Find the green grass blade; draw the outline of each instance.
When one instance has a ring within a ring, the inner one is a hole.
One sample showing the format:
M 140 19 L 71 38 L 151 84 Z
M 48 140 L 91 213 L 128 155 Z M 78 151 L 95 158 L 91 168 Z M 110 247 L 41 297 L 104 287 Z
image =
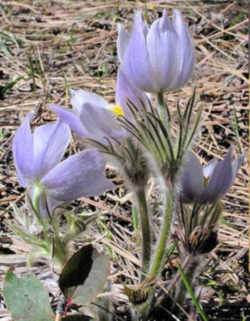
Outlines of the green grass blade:
M 186 289 L 190 296 L 197 310 L 201 317 L 204 321 L 208 321 L 208 320 L 201 306 L 195 297 L 194 293 L 183 271 L 180 265 L 178 263 L 177 265 L 178 271 L 180 272 L 182 280 L 186 288 Z

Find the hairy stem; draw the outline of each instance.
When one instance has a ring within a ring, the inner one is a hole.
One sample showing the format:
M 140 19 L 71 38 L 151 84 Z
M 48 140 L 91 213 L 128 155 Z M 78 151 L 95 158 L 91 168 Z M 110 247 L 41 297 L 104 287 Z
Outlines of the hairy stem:
M 169 190 L 167 194 L 166 206 L 164 216 L 163 224 L 161 230 L 159 239 L 152 265 L 151 266 L 149 275 L 152 277 L 156 277 L 159 273 L 163 264 L 163 260 L 166 252 L 166 247 L 167 243 L 170 233 L 170 229 L 172 220 L 173 212 L 173 191 Z
M 146 197 L 145 193 L 145 189 L 139 189 L 136 193 L 136 195 L 138 210 L 140 218 L 141 229 L 142 233 L 142 267 L 141 282 L 144 279 L 149 269 L 149 267 L 151 256 L 151 236 L 150 223 L 148 210 Z
M 168 190 L 167 195 L 165 211 L 164 215 L 164 219 L 159 238 L 152 264 L 151 265 L 149 273 L 149 277 L 153 278 L 158 276 L 164 264 L 164 259 L 166 254 L 166 250 L 167 242 L 169 238 L 171 225 L 173 214 L 173 207 L 174 199 L 173 201 L 174 194 L 172 188 Z M 154 289 L 150 290 L 148 299 L 142 307 L 140 311 L 141 311 L 141 316 L 142 320 L 147 320 L 148 314 L 150 310 L 150 307 L 154 298 Z
M 55 221 L 52 218 L 51 223 L 51 224 L 53 231 L 54 238 L 53 239 L 53 248 L 52 259 L 55 263 L 59 265 L 60 269 L 62 269 L 66 262 L 67 258 L 67 251 L 66 247 L 64 243 L 61 239 L 58 231 L 58 227 Z

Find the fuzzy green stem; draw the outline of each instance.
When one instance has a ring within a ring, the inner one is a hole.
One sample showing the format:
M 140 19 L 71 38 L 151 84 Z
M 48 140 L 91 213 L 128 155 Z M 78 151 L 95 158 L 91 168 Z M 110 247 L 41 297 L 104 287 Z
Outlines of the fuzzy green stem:
M 34 191 L 33 200 L 31 200 L 31 203 L 33 207 L 35 216 L 36 216 L 37 222 L 44 227 L 44 223 L 42 221 L 40 214 L 40 199 L 42 192 L 40 186 L 35 186 Z
M 61 267 L 59 268 L 63 268 L 63 267 L 66 262 L 67 256 L 67 252 L 65 244 L 61 239 L 59 234 L 57 225 L 53 219 L 51 221 L 51 225 L 53 229 L 54 238 L 53 241 L 53 248 L 52 259 Z
M 150 271 L 149 275 L 152 277 L 156 277 L 159 273 L 162 266 L 162 262 L 166 251 L 166 246 L 169 236 L 173 213 L 173 192 L 174 191 L 170 190 L 168 192 L 165 211 L 163 224 L 161 229 L 160 236 L 153 261 Z
M 151 256 L 151 236 L 150 223 L 148 210 L 146 197 L 145 193 L 145 189 L 139 189 L 136 193 L 136 195 L 138 210 L 140 218 L 141 229 L 142 233 L 142 268 L 141 281 L 144 279 L 149 269 L 149 267 Z
M 42 233 L 43 239 L 47 240 L 48 230 L 48 224 L 46 220 L 41 217 L 40 210 L 40 199 L 42 196 L 43 191 L 41 187 L 42 186 L 36 185 L 34 189 L 33 201 L 30 197 L 28 192 L 27 195 L 27 196 L 29 200 L 38 224 L 42 226 Z
M 149 277 L 155 278 L 160 272 L 164 262 L 164 258 L 166 253 L 167 240 L 168 241 L 170 235 L 170 231 L 173 214 L 173 205 L 174 199 L 173 201 L 174 194 L 172 189 L 169 189 L 167 193 L 166 205 L 165 209 L 164 218 L 163 224 L 160 233 L 160 235 L 151 267 L 149 273 Z M 147 320 L 151 304 L 153 300 L 154 295 L 153 297 L 154 290 L 150 290 L 149 297 L 147 301 L 142 307 L 140 311 L 142 320 Z
M 62 244 L 61 240 L 57 237 L 55 237 L 54 246 L 53 260 L 59 265 L 61 269 L 62 269 L 66 262 L 67 258 L 67 254 L 65 250 L 64 244 Z

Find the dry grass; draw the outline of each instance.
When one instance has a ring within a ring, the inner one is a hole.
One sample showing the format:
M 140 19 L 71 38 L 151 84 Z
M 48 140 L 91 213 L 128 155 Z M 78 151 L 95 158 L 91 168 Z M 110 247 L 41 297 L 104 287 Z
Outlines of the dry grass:
M 149 17 L 156 17 L 163 7 L 169 9 L 179 7 L 188 21 L 195 40 L 197 59 L 193 80 L 180 92 L 168 95 L 170 104 L 179 98 L 191 95 L 194 84 L 198 90 L 198 99 L 204 107 L 204 119 L 201 138 L 196 149 L 199 156 L 205 161 L 213 157 L 221 158 L 232 144 L 238 153 L 248 150 L 248 129 L 249 89 L 247 52 L 248 32 L 247 1 L 203 1 L 95 1 L 91 0 L 79 1 L 75 0 L 35 1 L 30 0 L 14 1 L 1 0 L 0 7 L 0 145 L 0 253 L 13 242 L 10 249 L 17 254 L 11 255 L 11 259 L 27 253 L 26 246 L 10 234 L 5 221 L 12 219 L 10 203 L 20 203 L 23 198 L 22 190 L 17 182 L 11 151 L 11 139 L 23 116 L 30 110 L 36 110 L 38 114 L 33 124 L 38 125 L 56 118 L 46 107 L 51 102 L 69 106 L 69 88 L 80 88 L 104 95 L 107 100 L 112 101 L 114 97 L 115 80 L 118 63 L 116 52 L 116 23 L 121 22 L 127 25 L 131 24 L 134 8 L 149 8 Z M 219 278 L 218 283 L 228 283 L 236 289 L 236 293 L 245 295 L 245 284 L 240 292 L 243 280 L 247 275 L 248 223 L 248 184 L 247 166 L 246 161 L 238 174 L 233 187 L 224 199 L 225 210 L 220 227 L 220 245 L 214 253 L 212 260 L 218 264 L 217 270 L 225 270 L 224 274 Z M 119 224 L 119 221 L 125 222 L 124 226 L 131 227 L 131 219 L 128 212 L 129 206 L 120 205 L 118 201 L 111 200 L 107 197 L 105 201 L 83 199 L 83 204 L 111 212 L 114 217 L 107 224 L 113 234 L 112 241 L 100 237 L 104 245 L 108 245 L 118 259 L 116 264 L 126 265 L 126 271 L 122 272 L 126 277 L 135 277 L 132 271 L 132 264 L 138 264 L 135 244 L 130 240 L 135 238 L 135 234 Z M 0 265 L 0 276 L 6 269 L 6 259 Z

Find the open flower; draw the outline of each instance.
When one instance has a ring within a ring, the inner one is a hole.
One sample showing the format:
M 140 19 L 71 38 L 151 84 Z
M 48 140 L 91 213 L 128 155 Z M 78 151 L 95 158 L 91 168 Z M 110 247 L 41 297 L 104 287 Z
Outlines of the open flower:
M 204 202 L 214 203 L 220 199 L 227 191 L 232 185 L 238 170 L 242 164 L 244 156 L 241 156 L 232 161 L 232 151 L 231 147 L 224 159 L 220 161 L 216 159 L 211 160 L 206 166 L 202 166 L 196 156 L 191 152 L 189 153 L 185 162 L 183 166 L 181 177 L 181 197 L 184 202 L 195 202 L 206 203 Z
M 96 150 L 86 150 L 68 158 L 64 161 L 60 162 L 70 141 L 70 130 L 67 124 L 60 121 L 50 124 L 37 127 L 32 134 L 30 126 L 30 122 L 33 116 L 33 112 L 29 112 L 24 121 L 15 134 L 13 141 L 13 154 L 19 182 L 24 187 L 28 188 L 29 194 L 33 202 L 38 198 L 41 215 L 46 215 L 48 210 L 51 213 L 59 204 L 74 200 L 79 197 L 102 194 L 106 189 L 110 189 L 114 186 L 104 177 L 104 160 L 102 155 Z
M 118 37 L 117 46 L 118 56 L 121 62 L 121 67 L 124 72 L 131 83 L 141 90 L 148 92 L 157 93 L 170 90 L 176 90 L 182 87 L 188 80 L 192 74 L 194 62 L 194 53 L 192 40 L 182 16 L 178 10 L 174 10 L 173 19 L 170 21 L 164 9 L 162 17 L 156 20 L 150 28 L 143 22 L 141 10 L 136 13 L 132 32 L 128 33 L 120 24 L 118 28 Z
M 148 104 L 148 97 L 138 89 L 134 88 L 127 79 L 124 73 L 120 70 L 118 72 L 116 96 L 116 104 L 110 104 L 99 95 L 82 90 L 71 90 L 72 97 L 71 102 L 74 110 L 70 110 L 63 107 L 52 104 L 49 107 L 59 116 L 61 120 L 67 123 L 80 137 L 93 139 L 105 144 L 107 143 L 105 137 L 112 137 L 119 139 L 127 135 L 127 133 L 118 123 L 116 119 L 117 117 L 122 116 L 130 118 L 131 114 L 128 105 L 128 100 L 140 108 L 142 103 L 146 105 Z

